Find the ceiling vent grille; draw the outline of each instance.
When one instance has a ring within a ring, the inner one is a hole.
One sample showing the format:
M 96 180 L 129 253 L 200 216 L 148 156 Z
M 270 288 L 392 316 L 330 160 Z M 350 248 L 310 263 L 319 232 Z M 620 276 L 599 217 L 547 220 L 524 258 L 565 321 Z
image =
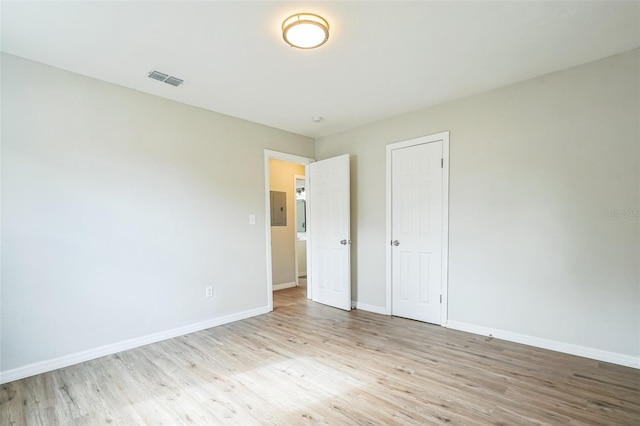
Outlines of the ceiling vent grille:
M 184 81 L 175 77 L 171 76 L 169 76 L 164 82 L 171 85 L 176 86 L 176 87 L 181 85 Z
M 166 83 L 170 85 L 178 87 L 184 83 L 184 80 L 154 70 L 148 73 L 148 77 L 152 79 Z

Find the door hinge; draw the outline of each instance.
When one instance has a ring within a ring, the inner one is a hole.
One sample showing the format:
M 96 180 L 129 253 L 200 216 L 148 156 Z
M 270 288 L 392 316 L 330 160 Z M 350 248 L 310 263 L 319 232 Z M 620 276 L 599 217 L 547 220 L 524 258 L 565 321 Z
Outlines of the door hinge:
M 442 303 L 442 295 L 440 295 L 440 303 Z
M 441 168 L 443 168 L 443 161 L 444 161 L 442 157 L 441 159 Z

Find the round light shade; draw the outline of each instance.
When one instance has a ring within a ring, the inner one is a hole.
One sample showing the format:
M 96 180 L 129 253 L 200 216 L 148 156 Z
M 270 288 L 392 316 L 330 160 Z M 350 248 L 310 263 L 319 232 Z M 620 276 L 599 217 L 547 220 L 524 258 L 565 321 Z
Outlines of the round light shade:
M 289 17 L 282 23 L 283 37 L 286 42 L 293 47 L 304 49 L 310 49 L 318 47 L 326 43 L 329 37 L 329 26 L 327 21 L 323 18 L 317 15 L 308 13 L 300 13 Z

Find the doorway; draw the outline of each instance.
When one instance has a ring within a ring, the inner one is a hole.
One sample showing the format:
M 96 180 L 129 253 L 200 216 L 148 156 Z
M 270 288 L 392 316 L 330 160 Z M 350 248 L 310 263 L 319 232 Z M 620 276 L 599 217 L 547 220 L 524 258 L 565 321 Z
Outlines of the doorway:
M 307 275 L 308 281 L 306 290 L 307 298 L 317 302 L 348 311 L 352 308 L 351 295 L 350 268 L 350 158 L 347 154 L 319 161 L 275 151 L 265 150 L 264 158 L 265 182 L 266 243 L 267 275 L 267 302 L 269 310 L 273 310 L 273 298 L 275 267 L 272 237 L 273 226 L 283 226 L 284 221 L 294 223 L 293 217 L 289 220 L 286 191 L 272 191 L 271 180 L 271 159 L 304 166 L 306 201 L 307 263 Z M 294 180 L 289 179 L 294 188 Z
M 448 229 L 448 176 L 449 132 L 436 134 L 393 144 L 387 146 L 387 233 L 388 239 L 387 262 L 387 290 L 388 310 L 393 315 L 446 326 L 447 312 Z
M 265 196 L 267 253 L 267 294 L 269 311 L 273 309 L 273 292 L 300 286 L 298 256 L 306 256 L 306 240 L 300 244 L 305 244 L 304 250 L 305 254 L 301 253 L 302 249 L 298 250 L 298 241 L 303 232 L 298 232 L 298 217 L 303 212 L 299 212 L 297 198 L 297 182 L 301 181 L 305 191 L 305 205 L 306 203 L 308 165 L 315 160 L 308 158 L 269 150 L 265 150 Z M 306 297 L 311 298 L 311 289 L 307 286 Z M 304 226 L 306 232 L 307 225 L 305 221 Z M 306 205 L 305 209 L 304 216 L 306 216 Z
M 306 251 L 306 190 L 305 165 L 273 158 L 269 162 L 270 186 L 270 212 L 272 287 L 274 291 L 282 290 L 300 286 L 300 268 L 306 273 L 306 259 L 299 259 Z

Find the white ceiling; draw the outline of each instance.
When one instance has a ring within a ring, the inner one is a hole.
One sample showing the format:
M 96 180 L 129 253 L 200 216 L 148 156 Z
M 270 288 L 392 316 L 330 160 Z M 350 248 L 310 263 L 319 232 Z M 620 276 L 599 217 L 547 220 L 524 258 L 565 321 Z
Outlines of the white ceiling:
M 312 137 L 318 137 L 595 60 L 640 46 L 640 2 L 398 2 L 282 2 L 274 1 L 252 2 L 237 1 L 217 2 L 95 2 L 2 2 L 2 51 L 151 94 Z M 314 12 L 328 19 L 331 27 L 329 42 L 317 50 L 305 51 L 291 48 L 283 42 L 280 27 L 284 19 L 295 12 Z M 186 83 L 178 88 L 149 79 L 146 73 L 155 69 L 184 79 Z M 312 116 L 324 116 L 322 123 L 313 123 Z

